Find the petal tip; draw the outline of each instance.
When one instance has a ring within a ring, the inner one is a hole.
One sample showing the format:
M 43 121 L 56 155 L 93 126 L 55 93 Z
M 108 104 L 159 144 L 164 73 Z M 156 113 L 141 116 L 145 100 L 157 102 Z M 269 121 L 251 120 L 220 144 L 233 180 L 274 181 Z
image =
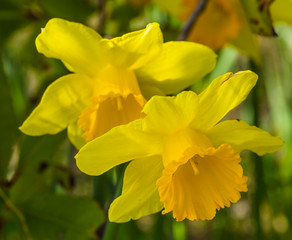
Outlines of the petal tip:
M 24 123 L 22 125 L 17 128 L 23 133 L 27 135 L 31 135 L 29 133 L 29 131 L 27 131 L 27 130 Z
M 116 200 L 118 199 L 115 199 L 111 204 L 109 209 L 108 212 L 108 218 L 110 222 L 120 223 L 127 222 L 131 220 L 131 218 L 128 218 L 124 216 L 124 217 L 119 215 L 119 213 L 118 215 L 116 210 L 115 212 Z
M 245 74 L 250 76 L 250 77 L 254 78 L 255 81 L 259 80 L 258 79 L 258 75 L 254 72 L 250 70 L 246 70 L 244 71 L 240 71 L 232 75 L 236 75 Z
M 147 24 L 146 28 L 159 28 L 160 30 L 160 24 L 156 22 L 151 23 Z
M 37 132 L 32 130 L 33 128 L 26 123 L 26 121 L 24 121 L 24 123 L 19 127 L 18 128 L 23 134 L 31 136 L 39 136 L 43 134 L 38 134 Z

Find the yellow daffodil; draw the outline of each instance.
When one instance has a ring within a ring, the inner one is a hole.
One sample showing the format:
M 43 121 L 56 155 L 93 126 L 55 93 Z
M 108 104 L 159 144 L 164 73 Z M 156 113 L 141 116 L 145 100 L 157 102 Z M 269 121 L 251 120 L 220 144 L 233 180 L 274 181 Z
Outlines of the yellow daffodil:
M 80 147 L 85 143 L 101 135 L 117 125 L 124 124 L 141 117 L 141 111 L 147 99 L 154 95 L 162 95 L 175 93 L 185 88 L 212 70 L 215 64 L 216 56 L 209 48 L 199 44 L 184 42 L 171 42 L 163 43 L 162 33 L 157 23 L 150 23 L 145 29 L 126 34 L 121 37 L 114 38 L 110 40 L 104 39 L 95 31 L 81 24 L 58 19 L 51 19 L 36 40 L 37 50 L 48 57 L 60 59 L 72 73 L 58 79 L 47 88 L 40 103 L 23 124 L 20 128 L 25 134 L 36 136 L 46 134 L 55 134 L 68 127 L 68 134 L 69 138 L 75 146 Z
M 248 149 L 260 155 L 277 151 L 283 146 L 283 140 L 279 137 L 275 137 L 260 129 L 238 120 L 232 120 L 220 121 L 228 112 L 242 102 L 256 83 L 257 75 L 249 71 L 245 71 L 234 74 L 228 73 L 215 79 L 207 89 L 198 95 L 193 92 L 183 92 L 174 97 L 155 96 L 145 105 L 143 111 L 146 117 L 134 121 L 126 125 L 122 125 L 114 128 L 102 136 L 95 139 L 83 147 L 76 156 L 78 168 L 89 175 L 100 175 L 115 166 L 131 160 L 125 172 L 122 193 L 111 205 L 109 211 L 109 220 L 116 222 L 124 222 L 157 212 L 163 209 L 163 214 L 171 212 L 178 221 L 185 219 L 196 220 L 212 219 L 220 208 L 229 207 L 231 203 L 237 202 L 240 198 L 240 192 L 247 192 L 247 177 L 243 175 L 243 170 L 240 164 L 241 159 L 239 153 L 244 150 Z

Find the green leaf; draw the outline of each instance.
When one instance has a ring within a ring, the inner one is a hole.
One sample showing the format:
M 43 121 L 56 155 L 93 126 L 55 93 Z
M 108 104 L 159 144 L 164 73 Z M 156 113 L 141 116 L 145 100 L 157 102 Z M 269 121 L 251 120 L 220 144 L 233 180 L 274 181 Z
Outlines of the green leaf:
M 22 212 L 26 218 L 26 222 L 33 238 L 34 239 L 50 240 L 54 239 L 71 240 L 86 240 L 92 238 L 94 235 L 94 231 L 104 222 L 104 215 L 97 204 L 92 200 L 78 197 L 65 196 L 61 196 L 50 194 L 38 194 L 25 203 L 17 206 Z
M 22 214 L 24 219 L 21 223 L 22 228 L 12 228 L 17 225 L 11 217 L 4 226 L 6 235 L 10 236 L 12 230 L 16 240 L 16 232 L 20 231 L 19 235 L 24 236 L 23 226 L 27 227 L 30 236 L 34 239 L 50 240 L 55 239 L 72 240 L 70 239 L 83 240 L 94 239 L 94 233 L 97 229 L 104 221 L 104 214 L 96 202 L 90 199 L 65 195 L 54 194 L 51 187 L 53 182 L 50 175 L 54 171 L 49 171 L 50 167 L 43 168 L 40 164 L 37 169 L 37 161 L 25 168 L 10 190 L 10 195 L 9 199 Z M 43 141 L 39 148 L 44 150 L 44 143 L 47 141 Z M 31 154 L 32 159 L 40 155 Z M 51 155 L 50 150 L 44 156 Z M 55 150 L 51 150 L 56 154 L 57 150 L 55 145 Z M 36 153 L 37 151 L 32 151 Z
M 0 44 L 15 30 L 21 26 L 23 25 L 23 18 L 20 10 L 19 7 L 10 1 L 5 0 L 1 0 L 0 3 L 0 27 L 1 25 L 0 32 Z M 0 48 L 2 47 L 1 45 Z
M 20 141 L 20 146 L 21 152 L 19 158 L 19 162 L 21 169 L 23 164 L 25 165 L 29 165 L 30 169 L 33 166 L 37 166 L 44 162 L 48 163 L 53 162 L 54 158 L 53 158 L 56 153 L 61 147 L 62 144 L 64 143 L 67 136 L 65 131 L 55 135 L 46 135 L 38 137 L 35 137 L 23 135 Z
M 34 85 L 33 81 L 31 76 L 34 70 L 33 66 L 37 66 L 39 62 L 37 62 L 39 55 L 36 50 L 34 42 L 37 35 L 40 31 L 40 24 L 32 23 L 34 24 L 28 24 L 24 27 L 18 29 L 11 34 L 3 46 L 3 68 L 7 78 L 13 97 L 13 105 L 15 109 L 15 113 L 18 118 L 22 120 L 26 107 L 29 105 L 31 97 L 29 93 L 31 92 L 30 87 Z M 38 82 L 42 82 L 39 79 L 38 77 Z
M 13 186 L 10 191 L 10 197 L 13 202 L 18 203 L 29 201 L 29 199 L 33 198 L 34 195 L 49 191 L 49 184 L 46 180 L 47 176 L 43 174 L 39 173 L 34 173 L 35 169 L 30 169 L 32 170 L 28 170 L 24 173 L 22 173 Z
M 5 213 L 2 213 L 0 217 L 3 218 L 0 220 L 4 221 L 2 223 L 4 227 L 2 229 L 1 227 L 0 236 L 0 240 L 27 240 L 24 233 L 20 222 L 16 215 L 15 216 L 12 212 L 8 212 L 7 209 Z M 4 218 L 2 215 L 3 214 L 6 216 Z
M 273 27 L 271 18 L 270 13 L 270 6 L 273 1 L 274 0 L 242 0 L 243 8 L 244 6 L 252 31 L 255 33 L 266 36 L 275 36 L 276 34 Z
M 14 205 L 23 216 L 23 219 L 20 221 L 14 212 L 10 212 L 6 211 L 5 217 L 3 219 L 3 212 L 1 212 L 4 226 L 0 233 L 0 239 L 10 240 L 24 239 L 29 236 L 34 240 L 53 240 L 57 239 L 68 240 L 81 240 L 96 239 L 95 232 L 100 225 L 104 222 L 104 213 L 93 200 L 80 197 L 67 196 L 54 194 L 47 192 L 41 192 L 24 201 L 18 202 L 13 202 Z M 24 227 L 28 229 L 26 234 L 24 231 Z
M 27 136 L 23 135 L 20 142 L 19 146 L 20 152 L 18 169 L 16 171 L 17 180 L 11 189 L 10 194 L 12 201 L 15 202 L 25 201 L 30 198 L 34 195 L 40 192 L 47 191 L 51 188 L 52 185 L 55 180 L 54 175 L 55 171 L 54 164 L 61 162 L 60 156 L 57 156 L 66 137 L 66 133 L 64 131 L 56 135 L 48 135 L 39 137 L 35 137 Z M 50 169 L 52 171 L 47 171 Z M 68 177 L 68 174 L 65 175 Z

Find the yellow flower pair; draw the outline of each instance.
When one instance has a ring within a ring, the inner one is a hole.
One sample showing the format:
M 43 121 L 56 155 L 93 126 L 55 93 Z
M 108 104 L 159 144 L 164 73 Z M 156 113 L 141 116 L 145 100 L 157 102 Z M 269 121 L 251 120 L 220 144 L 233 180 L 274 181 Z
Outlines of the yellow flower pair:
M 127 34 L 111 40 L 103 39 L 94 31 L 82 25 L 53 18 L 36 40 L 38 50 L 47 56 L 61 59 L 72 73 L 59 79 L 48 87 L 39 105 L 24 123 L 20 130 L 30 135 L 53 134 L 67 127 L 70 140 L 78 147 L 82 146 L 81 135 L 88 143 L 80 149 L 76 157 L 78 169 L 90 175 L 100 175 L 115 166 L 130 161 L 125 173 L 122 194 L 111 205 L 109 212 L 109 221 L 124 222 L 157 212 L 164 208 L 163 213 L 173 212 L 173 216 L 178 220 L 212 219 L 215 215 L 216 211 L 240 199 L 240 192 L 247 191 L 247 177 L 243 176 L 239 153 L 246 149 L 253 151 L 260 155 L 277 151 L 283 146 L 283 141 L 256 127 L 252 127 L 241 121 L 234 120 L 219 122 L 225 115 L 244 100 L 257 81 L 257 75 L 247 70 L 236 74 L 228 73 L 215 79 L 207 89 L 198 95 L 193 92 L 182 92 L 175 97 L 155 96 L 178 92 L 211 71 L 215 63 L 215 54 L 206 47 L 195 43 L 181 42 L 162 43 L 162 34 L 157 24 L 149 24 L 146 29 Z

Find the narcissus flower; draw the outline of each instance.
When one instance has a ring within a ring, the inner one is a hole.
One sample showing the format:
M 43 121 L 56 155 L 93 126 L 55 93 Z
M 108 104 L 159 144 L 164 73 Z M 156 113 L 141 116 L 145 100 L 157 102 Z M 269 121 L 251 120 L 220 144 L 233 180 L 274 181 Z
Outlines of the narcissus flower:
M 122 125 L 114 128 L 107 133 L 85 145 L 76 156 L 78 168 L 89 175 L 100 175 L 115 166 L 131 160 L 125 172 L 122 193 L 111 205 L 109 211 L 109 220 L 116 222 L 124 222 L 157 212 L 164 208 L 163 213 L 172 212 L 175 219 L 180 220 L 186 219 L 197 220 L 212 219 L 220 208 L 229 207 L 231 203 L 237 202 L 240 198 L 240 192 L 247 192 L 247 177 L 243 176 L 243 170 L 240 164 L 241 159 L 239 153 L 243 150 L 248 149 L 260 155 L 277 151 L 283 146 L 282 138 L 272 136 L 263 130 L 238 120 L 228 120 L 219 122 L 228 112 L 242 102 L 256 83 L 257 75 L 249 71 L 235 73 L 228 73 L 215 79 L 207 89 L 198 95 L 193 92 L 183 92 L 174 97 L 155 96 L 145 105 L 143 111 L 147 115 L 142 119 L 136 120 L 126 125 Z
M 209 48 L 199 44 L 184 42 L 171 42 L 163 43 L 162 33 L 157 23 L 149 24 L 145 29 L 133 32 L 110 40 L 104 39 L 95 31 L 81 24 L 58 19 L 51 19 L 36 40 L 37 50 L 48 57 L 60 59 L 72 73 L 58 79 L 47 88 L 40 103 L 23 124 L 20 128 L 25 134 L 36 136 L 46 134 L 55 134 L 68 127 L 68 137 L 79 148 L 85 143 L 80 136 L 88 142 L 106 132 L 115 126 L 127 123 L 141 117 L 141 111 L 148 98 L 154 95 L 161 95 L 175 93 L 183 89 L 202 77 L 212 70 L 216 61 L 216 55 Z

